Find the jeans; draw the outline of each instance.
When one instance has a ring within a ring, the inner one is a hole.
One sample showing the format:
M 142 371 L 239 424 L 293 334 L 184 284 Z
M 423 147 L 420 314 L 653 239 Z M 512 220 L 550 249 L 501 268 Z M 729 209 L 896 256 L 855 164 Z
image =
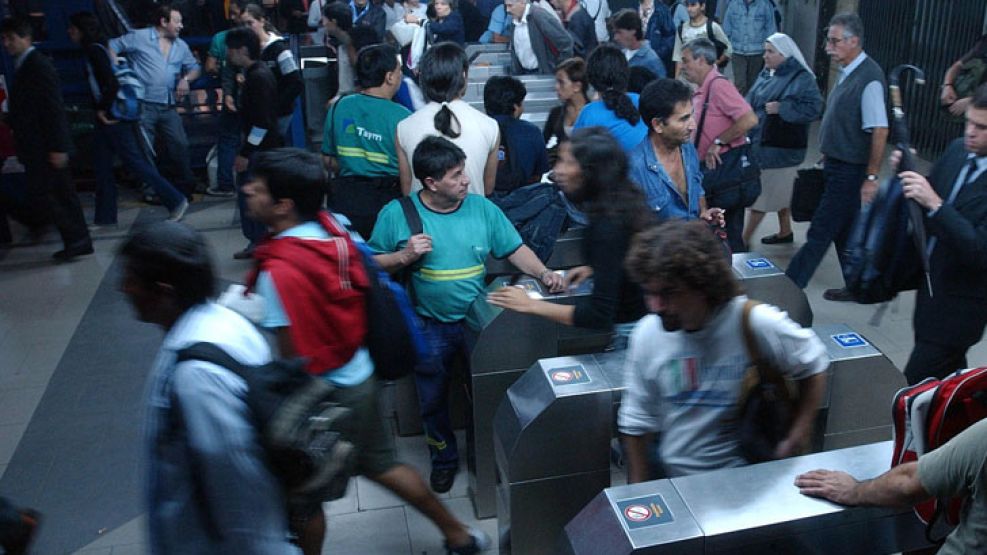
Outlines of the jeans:
M 117 220 L 117 191 L 113 173 L 113 162 L 115 155 L 119 156 L 124 165 L 134 172 L 141 181 L 152 188 L 161 199 L 165 207 L 170 211 L 178 207 L 185 198 L 173 185 L 163 178 L 151 161 L 144 136 L 137 123 L 122 121 L 113 125 L 96 124 L 96 140 L 93 146 L 93 162 L 96 179 L 96 198 L 94 223 L 99 224 L 114 224 Z
M 724 211 L 724 229 L 731 252 L 736 253 L 747 252 L 748 247 L 744 243 L 742 235 L 743 231 L 746 209 L 742 207 Z
M 241 135 L 240 122 L 236 113 L 229 111 L 224 107 L 219 117 L 219 132 L 217 144 L 217 188 L 222 191 L 233 191 L 235 187 L 233 165 L 236 156 L 241 144 Z
M 866 165 L 849 163 L 827 157 L 824 167 L 825 188 L 819 204 L 808 230 L 806 242 L 794 256 L 786 271 L 786 275 L 800 288 L 805 288 L 827 251 L 831 243 L 835 242 L 841 268 L 845 268 L 846 244 L 855 221 L 860 211 L 860 189 L 866 175 Z
M 567 215 L 566 207 L 558 196 L 556 186 L 537 183 L 531 185 L 520 187 L 507 193 L 495 193 L 489 198 L 499 207 L 518 230 L 525 244 L 529 246 L 542 261 L 547 261 L 550 257 Z
M 193 194 L 195 187 L 195 179 L 191 167 L 188 139 L 179 114 L 173 106 L 149 102 L 144 102 L 142 106 L 141 125 L 146 133 L 150 144 L 154 146 L 159 130 L 163 139 L 161 142 L 165 148 L 168 157 L 178 170 L 179 177 L 176 183 L 186 196 Z M 159 163 L 162 158 L 158 156 Z
M 424 430 L 431 457 L 432 469 L 458 469 L 458 449 L 449 414 L 449 387 L 453 365 L 458 357 L 468 359 L 468 354 L 475 343 L 475 334 L 462 322 L 444 323 L 429 318 L 421 317 L 424 335 L 429 344 L 431 358 L 418 366 L 415 371 L 415 379 Z

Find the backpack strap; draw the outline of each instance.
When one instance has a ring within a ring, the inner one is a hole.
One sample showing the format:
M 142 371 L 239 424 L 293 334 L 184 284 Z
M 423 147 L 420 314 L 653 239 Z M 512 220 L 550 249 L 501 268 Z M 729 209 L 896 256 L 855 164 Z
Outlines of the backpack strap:
M 410 196 L 403 196 L 398 199 L 400 204 L 409 228 L 411 236 L 417 235 L 423 233 L 423 224 L 420 216 L 414 205 L 413 200 Z
M 779 371 L 762 356 L 761 352 L 757 345 L 756 341 L 750 321 L 750 314 L 753 308 L 761 303 L 748 299 L 744 304 L 742 316 L 742 326 L 744 339 L 747 352 L 757 370 L 761 382 L 766 383 L 774 383 L 785 380 Z
M 217 365 L 232 372 L 249 383 L 248 377 L 244 371 L 243 365 L 224 350 L 215 344 L 206 342 L 198 342 L 177 352 L 176 364 L 191 360 L 197 360 Z

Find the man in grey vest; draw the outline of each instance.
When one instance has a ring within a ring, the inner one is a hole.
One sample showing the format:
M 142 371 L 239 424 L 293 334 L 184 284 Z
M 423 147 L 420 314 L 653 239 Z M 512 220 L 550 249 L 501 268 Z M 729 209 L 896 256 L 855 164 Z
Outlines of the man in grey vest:
M 888 132 L 888 121 L 885 102 L 886 84 L 883 69 L 863 52 L 863 23 L 856 14 L 838 14 L 831 19 L 827 32 L 826 52 L 841 66 L 837 85 L 830 93 L 820 129 L 820 150 L 824 157 L 825 189 L 809 229 L 806 242 L 791 261 L 786 273 L 799 287 L 805 288 L 831 243 L 835 243 L 841 267 L 845 264 L 845 246 L 862 202 L 869 202 L 878 190 L 877 175 L 886 144 Z M 833 301 L 848 301 L 854 298 L 845 288 L 825 290 L 824 298 Z

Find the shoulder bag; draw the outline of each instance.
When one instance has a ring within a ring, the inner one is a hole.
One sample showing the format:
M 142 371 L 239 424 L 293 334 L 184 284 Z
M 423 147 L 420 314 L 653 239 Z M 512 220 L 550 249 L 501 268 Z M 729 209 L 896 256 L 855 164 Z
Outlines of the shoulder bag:
M 726 210 L 732 210 L 744 208 L 753 204 L 761 193 L 760 170 L 751 153 L 750 144 L 746 143 L 738 147 L 732 148 L 720 156 L 722 162 L 712 169 L 704 170 L 703 187 L 708 207 L 717 207 Z M 711 82 L 705 98 L 698 128 L 696 132 L 694 143 L 697 147 L 705 124 L 713 82 L 724 77 L 718 77 Z

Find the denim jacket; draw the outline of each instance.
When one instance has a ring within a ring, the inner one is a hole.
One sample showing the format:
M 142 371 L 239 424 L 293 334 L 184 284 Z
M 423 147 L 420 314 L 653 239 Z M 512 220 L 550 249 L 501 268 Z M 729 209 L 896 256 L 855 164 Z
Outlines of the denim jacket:
M 629 153 L 630 163 L 630 177 L 645 193 L 648 206 L 657 214 L 659 221 L 674 219 L 682 219 L 689 220 L 698 218 L 700 214 L 699 199 L 705 195 L 702 186 L 703 175 L 701 171 L 697 151 L 691 142 L 680 146 L 687 185 L 687 202 L 679 192 L 675 184 L 658 161 L 649 136 Z
M 735 0 L 730 2 L 724 15 L 723 28 L 733 47 L 735 53 L 745 55 L 755 55 L 764 53 L 764 43 L 766 39 L 777 31 L 775 19 L 774 8 L 769 0 L 754 0 L 749 3 L 745 0 Z

